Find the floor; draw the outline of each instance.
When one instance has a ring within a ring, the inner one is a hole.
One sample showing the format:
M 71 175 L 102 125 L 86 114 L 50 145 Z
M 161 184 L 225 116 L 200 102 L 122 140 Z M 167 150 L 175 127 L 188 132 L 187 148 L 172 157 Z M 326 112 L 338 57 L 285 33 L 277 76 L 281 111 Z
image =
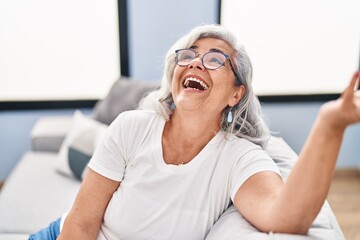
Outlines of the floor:
M 360 240 L 360 170 L 350 169 L 348 170 L 344 170 L 336 171 L 334 175 L 330 190 L 327 198 L 343 232 L 346 240 Z

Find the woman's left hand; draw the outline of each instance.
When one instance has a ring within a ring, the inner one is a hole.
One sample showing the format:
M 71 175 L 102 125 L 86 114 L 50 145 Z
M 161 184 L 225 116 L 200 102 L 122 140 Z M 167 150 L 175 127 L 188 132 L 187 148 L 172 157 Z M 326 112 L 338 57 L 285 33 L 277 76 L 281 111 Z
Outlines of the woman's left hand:
M 348 126 L 355 123 L 360 123 L 360 91 L 356 91 L 355 87 L 358 87 L 359 82 L 360 70 L 354 74 L 350 83 L 343 93 L 341 95 L 339 99 L 325 103 L 320 110 L 320 118 L 322 122 L 330 127 L 334 130 L 336 129 L 343 130 Z

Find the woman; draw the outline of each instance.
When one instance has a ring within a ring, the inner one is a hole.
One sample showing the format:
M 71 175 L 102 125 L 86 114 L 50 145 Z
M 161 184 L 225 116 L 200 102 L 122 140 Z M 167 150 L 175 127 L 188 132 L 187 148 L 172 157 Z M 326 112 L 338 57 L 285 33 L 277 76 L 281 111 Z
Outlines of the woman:
M 358 71 L 340 99 L 324 104 L 301 154 L 285 185 L 273 160 L 259 147 L 266 145 L 269 132 L 261 116 L 260 106 L 252 90 L 251 84 L 252 68 L 247 55 L 232 33 L 220 26 L 209 25 L 197 27 L 174 44 L 167 54 L 164 74 L 161 88 L 145 98 L 142 104 L 142 110 L 124 112 L 111 124 L 106 138 L 96 151 L 92 159 L 75 202 L 64 223 L 59 239 L 204 239 L 212 226 L 232 201 L 241 214 L 262 232 L 306 233 L 319 211 L 326 197 L 345 129 L 348 125 L 360 122 L 359 98 L 354 95 L 355 84 L 360 80 Z M 59 220 L 53 226 L 58 229 Z

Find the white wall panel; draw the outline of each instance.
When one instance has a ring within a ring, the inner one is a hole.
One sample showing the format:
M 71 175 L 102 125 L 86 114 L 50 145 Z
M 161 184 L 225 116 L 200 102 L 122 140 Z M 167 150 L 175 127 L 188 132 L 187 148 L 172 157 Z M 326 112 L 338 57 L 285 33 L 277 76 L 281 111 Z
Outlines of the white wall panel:
M 360 0 L 304 0 L 298 1 L 276 0 L 222 0 L 221 15 L 221 24 L 231 29 L 237 34 L 251 58 L 254 69 L 254 88 L 257 94 L 262 95 L 301 94 L 338 93 L 342 91 L 359 65 L 360 39 L 360 19 L 359 14 Z
M 120 75 L 119 36 L 117 1 L 83 0 L 64 0 L 60 1 L 48 0 L 1 0 L 0 6 L 0 101 L 17 100 L 51 100 L 96 99 L 105 96 L 110 86 Z

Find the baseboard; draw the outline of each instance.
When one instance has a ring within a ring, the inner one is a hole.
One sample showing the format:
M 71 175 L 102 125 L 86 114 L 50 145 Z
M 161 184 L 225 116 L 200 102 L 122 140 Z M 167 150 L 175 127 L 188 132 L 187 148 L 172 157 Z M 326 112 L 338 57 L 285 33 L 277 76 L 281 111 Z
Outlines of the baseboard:
M 333 176 L 334 178 L 349 177 L 360 177 L 360 169 L 358 168 L 344 168 L 340 169 L 336 169 Z

